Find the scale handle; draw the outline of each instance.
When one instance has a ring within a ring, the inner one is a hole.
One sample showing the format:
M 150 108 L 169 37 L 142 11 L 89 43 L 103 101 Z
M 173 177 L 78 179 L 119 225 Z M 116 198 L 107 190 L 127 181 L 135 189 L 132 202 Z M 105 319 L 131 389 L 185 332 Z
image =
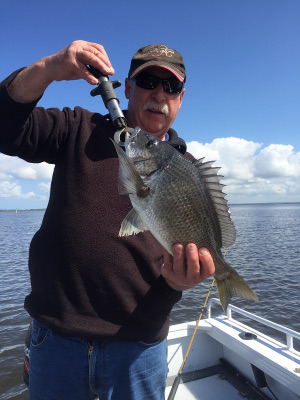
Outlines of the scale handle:
M 88 69 L 99 81 L 99 85 L 90 92 L 91 96 L 101 95 L 103 101 L 105 106 L 108 110 L 113 123 L 117 129 L 121 129 L 126 127 L 127 125 L 125 117 L 119 105 L 119 100 L 114 89 L 121 86 L 121 81 L 113 81 L 111 82 L 107 76 L 103 74 L 97 69 L 89 65 Z

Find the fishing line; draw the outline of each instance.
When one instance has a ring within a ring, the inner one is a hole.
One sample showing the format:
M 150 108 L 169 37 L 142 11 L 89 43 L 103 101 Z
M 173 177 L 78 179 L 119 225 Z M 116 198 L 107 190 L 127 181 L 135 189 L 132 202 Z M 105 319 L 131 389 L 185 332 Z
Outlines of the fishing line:
M 189 345 L 182 363 L 176 378 L 175 379 L 172 385 L 172 387 L 167 400 L 173 400 L 176 394 L 180 381 L 180 380 L 185 363 L 188 356 L 198 328 L 201 319 L 212 289 L 215 282 L 215 277 L 212 282 L 206 297 L 204 304 L 202 308 L 198 319 L 191 339 Z M 224 258 L 228 250 L 228 248 L 227 248 L 224 254 Z
M 179 373 L 181 375 L 184 366 L 189 353 L 195 336 L 197 329 L 203 314 L 205 308 L 210 295 L 212 289 L 215 282 L 215 277 L 212 282 L 209 290 L 206 297 L 204 304 L 202 308 L 197 322 L 188 348 L 185 356 L 180 368 Z M 228 248 L 227 248 L 224 254 L 224 258 L 228 250 Z
M 180 382 L 181 374 L 182 376 L 182 371 L 191 348 L 197 329 L 201 319 L 209 297 L 215 281 L 215 279 L 213 279 L 209 290 L 203 306 L 202 308 L 198 319 L 191 339 L 186 353 L 177 376 L 174 381 L 169 395 L 167 400 L 173 400 L 177 391 L 178 386 Z
M 200 314 L 194 330 L 190 343 L 183 361 L 179 371 L 180 376 L 182 373 L 183 368 L 190 351 L 195 335 L 199 324 L 201 319 L 209 297 L 213 286 L 215 281 L 215 279 L 212 280 L 211 286 L 209 290 Z

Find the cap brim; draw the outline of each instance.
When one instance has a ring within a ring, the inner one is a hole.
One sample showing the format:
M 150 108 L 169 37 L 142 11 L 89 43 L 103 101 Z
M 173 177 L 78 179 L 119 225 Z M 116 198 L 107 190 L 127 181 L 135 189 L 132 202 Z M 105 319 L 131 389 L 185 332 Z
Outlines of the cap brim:
M 158 67 L 163 68 L 169 71 L 176 76 L 176 77 L 179 81 L 183 82 L 185 77 L 180 71 L 169 64 L 164 64 L 158 61 L 151 61 L 143 64 L 132 72 L 132 73 L 129 77 L 129 79 L 133 79 L 134 78 L 140 73 L 146 69 L 150 68 L 151 67 Z

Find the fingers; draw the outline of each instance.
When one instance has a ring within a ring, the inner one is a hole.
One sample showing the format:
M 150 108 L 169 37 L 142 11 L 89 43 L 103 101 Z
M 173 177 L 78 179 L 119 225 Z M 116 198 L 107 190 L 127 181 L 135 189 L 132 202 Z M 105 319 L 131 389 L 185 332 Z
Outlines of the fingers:
M 99 80 L 92 75 L 85 66 L 89 65 L 97 69 L 105 75 L 110 75 L 114 74 L 114 70 L 111 64 L 107 54 L 103 46 L 99 44 L 79 40 L 72 43 L 64 49 L 46 58 L 45 64 L 49 72 L 53 75 L 52 79 L 57 81 L 64 80 L 70 80 L 83 79 L 92 84 L 97 84 Z
M 200 248 L 198 252 L 199 256 L 199 261 L 201 265 L 201 276 L 202 280 L 204 280 L 211 276 L 215 273 L 215 267 L 214 262 L 211 255 L 207 249 L 205 248 Z
M 175 264 L 173 256 L 163 249 L 163 255 L 164 263 L 162 267 L 161 272 L 166 281 L 170 287 L 176 290 L 183 290 L 188 287 L 183 287 L 183 282 L 185 279 L 185 270 L 178 268 L 178 263 Z M 183 245 L 182 248 L 178 247 L 174 250 L 173 246 L 173 253 L 177 252 L 176 258 L 181 257 L 181 253 L 183 253 Z
M 181 290 L 192 287 L 196 285 L 214 274 L 215 268 L 213 260 L 208 250 L 204 248 L 198 249 L 196 245 L 192 243 L 185 246 L 176 243 L 173 247 L 173 257 L 164 250 L 164 264 L 162 268 L 162 274 L 170 286 L 177 290 Z
M 115 72 L 111 64 L 107 54 L 103 46 L 96 43 L 92 43 L 84 42 L 83 45 L 82 52 L 78 54 L 78 60 L 80 61 L 80 65 L 83 73 L 82 78 L 88 81 L 91 83 L 95 81 L 95 77 L 85 68 L 86 65 L 90 65 L 99 70 L 105 75 L 111 75 Z

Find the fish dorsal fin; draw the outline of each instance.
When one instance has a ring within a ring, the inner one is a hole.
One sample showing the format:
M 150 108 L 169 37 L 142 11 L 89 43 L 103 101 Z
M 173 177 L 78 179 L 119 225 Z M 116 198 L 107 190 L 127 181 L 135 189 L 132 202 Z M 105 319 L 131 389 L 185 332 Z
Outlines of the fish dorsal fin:
M 225 198 L 226 194 L 222 190 L 225 185 L 221 184 L 220 181 L 223 176 L 217 174 L 220 168 L 216 167 L 212 167 L 214 161 L 203 162 L 204 158 L 194 161 L 193 164 L 197 169 L 204 180 L 208 189 L 216 210 L 221 230 L 222 243 L 222 247 L 225 248 L 229 247 L 235 241 L 236 237 L 236 233 L 234 225 L 230 217 L 230 211 Z
M 121 227 L 119 232 L 119 236 L 127 236 L 148 230 L 148 228 L 144 223 L 140 217 L 140 215 L 133 209 L 131 209 L 131 210 L 127 215 L 122 222 Z

